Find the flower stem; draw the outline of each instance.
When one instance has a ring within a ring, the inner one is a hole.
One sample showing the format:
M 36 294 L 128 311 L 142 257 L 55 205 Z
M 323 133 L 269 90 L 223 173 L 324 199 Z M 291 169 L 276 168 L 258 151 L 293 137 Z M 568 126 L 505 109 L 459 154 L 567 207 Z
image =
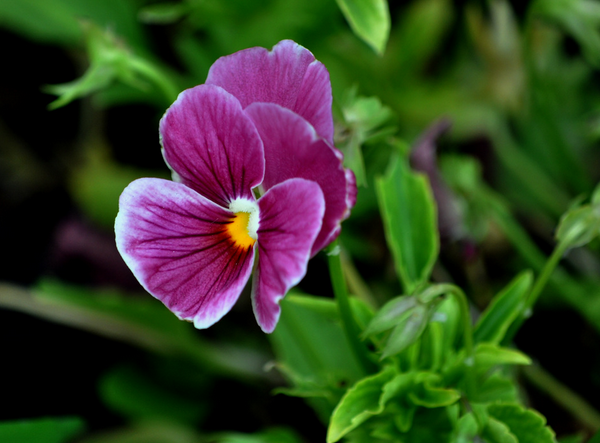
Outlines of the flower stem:
M 527 297 L 523 306 L 521 315 L 517 317 L 509 329 L 502 343 L 507 343 L 511 342 L 517 332 L 525 320 L 525 319 L 529 317 L 532 309 L 537 300 L 559 262 L 568 248 L 568 242 L 560 242 L 556 247 L 544 266 Z
M 361 365 L 366 374 L 377 373 L 378 367 L 371 359 L 366 344 L 359 339 L 360 329 L 353 315 L 348 294 L 345 280 L 343 274 L 338 241 L 336 240 L 331 244 L 327 250 L 329 270 L 334 293 L 343 327 L 347 340 L 357 360 Z

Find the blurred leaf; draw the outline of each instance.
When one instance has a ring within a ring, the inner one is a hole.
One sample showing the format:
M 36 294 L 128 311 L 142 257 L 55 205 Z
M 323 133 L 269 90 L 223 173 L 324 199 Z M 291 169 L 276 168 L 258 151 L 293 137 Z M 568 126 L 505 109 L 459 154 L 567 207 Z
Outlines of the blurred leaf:
M 49 109 L 55 109 L 63 106 L 80 97 L 105 89 L 114 82 L 118 81 L 149 94 L 156 93 L 163 99 L 166 106 L 177 98 L 178 88 L 164 70 L 160 69 L 148 60 L 134 53 L 125 42 L 109 29 L 105 30 L 91 22 L 81 22 L 85 32 L 87 48 L 90 61 L 90 66 L 83 76 L 78 79 L 68 83 L 46 86 L 46 91 L 60 97 L 49 105 Z M 156 91 L 152 90 L 151 85 L 156 86 Z
M 417 0 L 409 3 L 400 18 L 400 22 L 395 30 L 397 34 L 397 46 L 394 52 L 395 58 L 394 63 L 397 68 L 397 75 L 402 79 L 408 76 L 421 76 L 425 67 L 439 49 L 443 46 L 445 41 L 444 36 L 452 22 L 454 10 L 451 3 L 447 0 Z M 430 119 L 430 121 L 439 117 L 439 113 Z
M 79 44 L 82 36 L 79 21 L 83 18 L 92 22 L 101 27 L 109 26 L 117 33 L 125 38 L 129 44 L 141 50 L 145 45 L 143 34 L 136 17 L 136 7 L 134 2 L 115 0 L 21 0 L 17 1 L 9 0 L 0 0 L 0 26 L 8 28 L 31 39 L 47 43 L 74 46 Z
M 351 27 L 354 33 L 372 47 L 378 54 L 382 55 L 384 51 L 389 35 L 391 23 L 387 0 L 336 0 L 338 5 Z
M 166 389 L 149 379 L 145 374 L 130 367 L 118 367 L 104 375 L 100 383 L 100 393 L 103 400 L 114 411 L 133 420 L 148 419 L 167 419 L 192 425 L 197 422 L 206 407 L 201 402 L 184 397 Z
M 383 359 L 400 353 L 416 341 L 421 335 L 427 326 L 430 315 L 432 311 L 427 305 L 419 305 L 408 313 L 394 328 L 387 341 L 382 353 L 381 359 Z
M 579 42 L 588 61 L 597 67 L 600 67 L 600 5 L 597 1 L 591 0 L 538 0 L 531 5 L 531 12 L 559 24 L 569 34 Z
M 439 244 L 436 224 L 436 209 L 431 190 L 425 177 L 410 170 L 405 159 L 396 158 L 392 162 L 386 176 L 377 179 L 376 184 L 377 195 L 387 241 L 393 255 L 397 272 L 401 279 L 406 293 L 411 294 L 417 286 L 427 281 L 438 254 Z
M 143 6 L 138 13 L 139 20 L 144 23 L 155 24 L 171 24 L 182 18 L 189 10 L 189 6 L 185 3 L 160 3 Z
M 509 327 L 521 312 L 524 305 L 524 301 L 533 282 L 533 274 L 529 271 L 524 271 L 512 280 L 501 292 L 496 295 L 476 323 L 474 331 L 474 339 L 475 343 L 486 342 L 496 344 L 501 342 Z
M 211 438 L 207 441 L 217 443 L 302 443 L 302 440 L 293 431 L 286 429 L 270 429 L 263 432 L 252 434 L 230 433 L 219 434 L 215 436 L 215 440 Z
M 417 298 L 413 296 L 404 295 L 395 298 L 386 303 L 383 307 L 379 309 L 369 324 L 364 332 L 364 336 L 369 336 L 390 329 L 398 324 L 417 306 L 418 302 Z
M 118 204 L 120 195 L 126 186 L 137 178 L 151 176 L 160 176 L 160 172 L 139 170 L 129 167 L 122 166 L 110 158 L 104 146 L 95 146 L 89 145 L 85 153 L 86 157 L 78 168 L 74 168 L 69 179 L 69 191 L 82 212 L 93 221 L 112 230 L 114 226 L 116 216 L 119 208 Z M 165 167 L 165 172 L 162 178 L 169 178 Z
M 0 441 L 4 443 L 65 443 L 73 441 L 74 437 L 83 432 L 85 426 L 83 421 L 76 417 L 64 417 L 60 418 L 44 418 L 29 420 L 8 421 L 0 422 Z
M 530 409 L 526 409 L 521 405 L 513 403 L 505 403 L 503 404 L 493 404 L 488 406 L 487 410 L 489 415 L 496 420 L 504 424 L 510 429 L 510 433 L 514 435 L 517 439 L 518 443 L 555 443 L 555 437 L 554 433 L 546 424 L 546 420 L 542 415 L 535 411 Z
M 356 383 L 353 387 L 348 390 L 334 410 L 329 426 L 327 436 L 327 442 L 332 443 L 336 442 L 349 432 L 374 415 L 380 414 L 383 410 L 385 405 L 382 393 L 384 386 L 395 376 L 395 370 L 391 367 L 386 367 L 384 370 L 377 374 L 366 377 Z
M 242 380 L 252 380 L 265 377 L 264 366 L 268 357 L 246 347 L 242 348 L 224 343 L 211 343 L 202 339 L 191 324 L 181 321 L 158 301 L 149 295 L 141 297 L 135 296 L 127 296 L 111 290 L 96 290 L 67 284 L 54 280 L 42 280 L 34 291 L 29 291 L 11 284 L 0 283 L 0 305 L 5 308 L 14 309 L 67 325 L 126 342 L 163 355 L 180 356 L 208 371 Z
M 158 420 L 154 420 L 137 423 L 132 426 L 108 431 L 96 431 L 91 435 L 77 441 L 77 443 L 206 443 L 206 439 L 202 436 L 198 435 L 193 429 L 187 426 L 183 426 L 179 423 Z

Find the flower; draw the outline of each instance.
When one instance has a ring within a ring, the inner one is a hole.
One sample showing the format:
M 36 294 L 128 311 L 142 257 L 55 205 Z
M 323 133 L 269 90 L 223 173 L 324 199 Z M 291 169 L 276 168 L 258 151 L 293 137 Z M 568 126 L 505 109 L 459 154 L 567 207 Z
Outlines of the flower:
M 258 324 L 267 334 L 275 329 L 280 313 L 279 300 L 305 276 L 308 260 L 339 235 L 341 221 L 347 217 L 355 200 L 356 190 L 353 174 L 342 167 L 341 154 L 330 143 L 331 95 L 327 70 L 305 49 L 289 40 L 275 46 L 271 53 L 261 48 L 253 48 L 219 59 L 212 67 L 206 84 L 183 91 L 161 119 L 160 136 L 165 160 L 173 172 L 174 181 L 144 177 L 131 183 L 122 193 L 115 225 L 117 247 L 125 261 L 145 289 L 161 301 L 180 318 L 192 321 L 197 328 L 208 328 L 229 311 L 245 286 L 256 263 L 252 284 L 252 304 Z M 315 91 L 322 92 L 325 87 L 330 92 L 319 98 Z M 315 127 L 324 132 L 322 137 Z

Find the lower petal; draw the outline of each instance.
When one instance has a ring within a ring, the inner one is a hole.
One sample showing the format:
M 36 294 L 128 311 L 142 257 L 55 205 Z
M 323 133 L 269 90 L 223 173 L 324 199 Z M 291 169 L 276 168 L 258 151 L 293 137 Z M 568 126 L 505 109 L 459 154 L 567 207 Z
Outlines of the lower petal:
M 227 226 L 232 223 L 232 213 L 209 200 L 182 184 L 160 179 L 145 178 L 134 181 L 123 192 L 120 199 L 120 207 L 115 226 L 117 247 L 125 261 L 145 289 L 162 302 L 181 319 L 192 321 L 197 328 L 205 328 L 211 326 L 230 310 L 242 291 L 251 273 L 254 256 L 253 247 L 240 247 L 233 242 L 228 234 Z
M 264 332 L 269 333 L 273 331 L 277 323 L 280 313 L 279 301 L 291 287 L 295 285 L 304 277 L 313 244 L 320 230 L 325 209 L 325 202 L 322 191 L 317 183 L 302 179 L 291 179 L 270 188 L 258 202 L 260 210 L 260 217 L 258 233 L 258 265 L 253 279 L 252 298 L 254 311 L 258 323 Z

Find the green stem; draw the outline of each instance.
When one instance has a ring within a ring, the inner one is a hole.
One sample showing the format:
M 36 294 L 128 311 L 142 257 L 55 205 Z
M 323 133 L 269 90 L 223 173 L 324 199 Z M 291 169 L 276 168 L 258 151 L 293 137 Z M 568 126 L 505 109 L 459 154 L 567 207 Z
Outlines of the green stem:
M 527 297 L 521 312 L 521 315 L 517 317 L 509 329 L 502 343 L 507 343 L 511 342 L 517 332 L 524 322 L 530 315 L 532 309 L 555 269 L 568 248 L 569 243 L 564 241 L 558 244 L 544 266 Z
M 372 374 L 377 372 L 378 366 L 372 361 L 366 344 L 359 339 L 360 333 L 360 329 L 354 317 L 351 309 L 349 297 L 343 273 L 338 242 L 337 240 L 331 244 L 327 250 L 329 270 L 334 293 L 343 327 L 347 340 L 357 360 L 362 366 L 365 373 Z
M 467 398 L 471 397 L 475 390 L 474 363 L 474 348 L 473 331 L 470 312 L 466 296 L 463 291 L 458 286 L 451 285 L 450 293 L 455 296 L 458 301 L 463 325 L 463 341 L 466 354 L 465 365 L 467 367 L 466 374 L 466 390 Z

